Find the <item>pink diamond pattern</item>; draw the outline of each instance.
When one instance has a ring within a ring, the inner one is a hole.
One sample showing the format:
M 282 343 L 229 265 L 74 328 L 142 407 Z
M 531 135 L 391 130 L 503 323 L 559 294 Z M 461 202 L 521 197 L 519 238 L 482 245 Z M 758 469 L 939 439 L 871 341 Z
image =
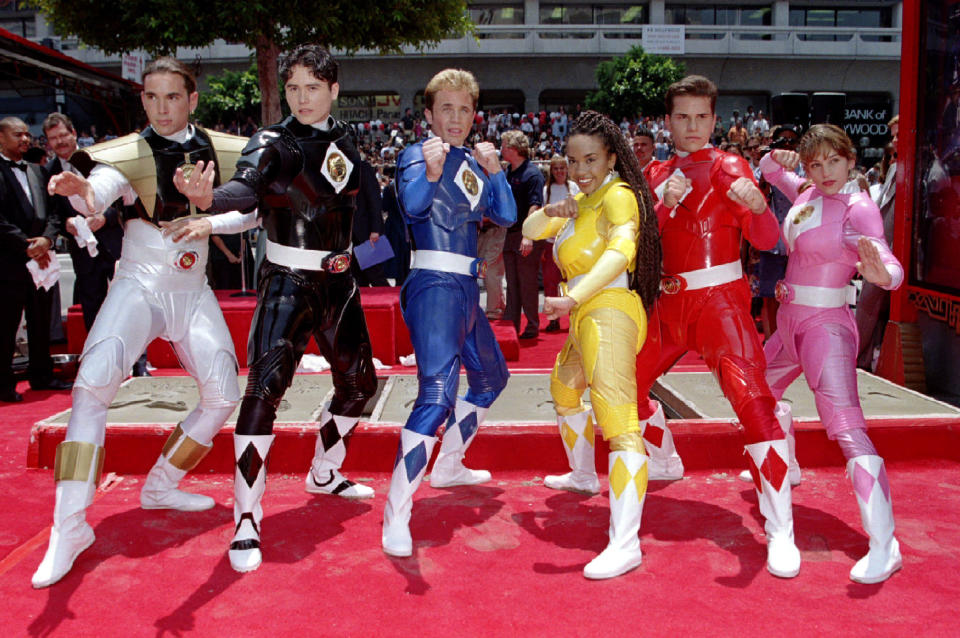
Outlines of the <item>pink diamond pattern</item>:
M 869 471 L 858 463 L 854 463 L 854 468 L 852 482 L 855 491 L 860 498 L 865 503 L 869 503 L 870 496 L 876 479 L 871 475 Z
M 888 478 L 885 469 L 885 465 L 881 463 L 879 470 L 877 480 L 885 497 L 888 503 L 891 499 L 890 492 L 890 487 Z

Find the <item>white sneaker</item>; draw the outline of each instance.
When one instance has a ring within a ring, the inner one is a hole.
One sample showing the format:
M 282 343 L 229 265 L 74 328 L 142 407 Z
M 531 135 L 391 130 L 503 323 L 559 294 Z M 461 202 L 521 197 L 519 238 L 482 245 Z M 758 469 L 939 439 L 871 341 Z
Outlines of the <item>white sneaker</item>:
M 373 489 L 367 486 L 356 483 L 346 478 L 337 469 L 329 470 L 329 477 L 322 481 L 318 481 L 312 469 L 307 475 L 305 482 L 305 489 L 308 493 L 336 495 L 348 499 L 362 499 L 373 498 L 375 493 Z

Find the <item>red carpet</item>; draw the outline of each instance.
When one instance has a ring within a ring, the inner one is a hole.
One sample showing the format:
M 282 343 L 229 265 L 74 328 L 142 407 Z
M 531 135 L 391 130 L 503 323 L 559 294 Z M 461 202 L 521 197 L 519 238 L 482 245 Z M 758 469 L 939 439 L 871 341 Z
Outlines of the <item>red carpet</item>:
M 43 554 L 39 547 L 0 573 L 0 623 L 8 636 L 606 636 L 631 635 L 658 636 L 957 636 L 955 607 L 960 593 L 960 532 L 955 517 L 960 467 L 944 461 L 890 466 L 904 568 L 884 585 L 859 586 L 846 579 L 849 568 L 867 548 L 849 486 L 840 469 L 808 470 L 794 496 L 797 538 L 804 560 L 799 578 L 779 581 L 763 569 L 765 553 L 755 497 L 746 484 L 728 476 L 697 473 L 676 484 L 654 484 L 647 500 L 641 533 L 645 564 L 631 574 L 608 582 L 589 582 L 580 575 L 583 565 L 604 547 L 608 510 L 605 496 L 585 497 L 545 490 L 535 475 L 502 474 L 489 486 L 440 491 L 426 485 L 417 493 L 412 527 L 416 554 L 411 559 L 389 559 L 378 548 L 387 476 L 370 476 L 378 496 L 370 503 L 304 494 L 301 475 L 270 477 L 264 507 L 265 564 L 256 572 L 242 576 L 231 571 L 224 554 L 232 532 L 231 483 L 225 475 L 189 480 L 189 487 L 215 496 L 219 506 L 205 513 L 146 512 L 137 507 L 141 477 L 128 477 L 96 500 L 89 513 L 98 538 L 63 582 L 43 592 L 30 589 L 29 577 Z M 50 502 L 30 514 L 30 535 L 48 524 Z
M 889 471 L 905 568 L 886 583 L 867 587 L 849 582 L 847 572 L 868 547 L 850 487 L 840 466 L 805 468 L 803 484 L 794 492 L 797 543 L 805 559 L 799 578 L 779 581 L 765 572 L 762 527 L 752 489 L 726 472 L 693 470 L 683 482 L 651 484 L 641 530 L 644 564 L 631 574 L 606 582 L 589 582 L 580 575 L 584 564 L 603 548 L 609 511 L 605 495 L 589 498 L 544 489 L 542 474 L 563 464 L 556 435 L 514 436 L 517 452 L 533 470 L 498 470 L 490 486 L 435 491 L 426 483 L 416 495 L 413 523 L 415 557 L 401 560 L 385 558 L 378 544 L 388 473 L 355 468 L 351 478 L 369 481 L 378 493 L 373 501 L 359 503 L 305 494 L 302 471 L 270 473 L 264 507 L 265 564 L 257 572 L 242 576 L 231 571 L 224 552 L 232 534 L 232 476 L 202 473 L 186 479 L 187 488 L 213 495 L 218 507 L 203 513 L 143 511 L 137 506 L 142 475 L 118 476 L 98 496 L 88 515 L 98 538 L 64 581 L 47 590 L 32 591 L 28 580 L 42 557 L 53 506 L 52 472 L 24 469 L 30 428 L 36 420 L 69 407 L 68 393 L 31 392 L 21 383 L 27 402 L 0 407 L 5 436 L 0 441 L 0 479 L 7 492 L 0 536 L 0 623 L 4 636 L 514 636 L 854 636 L 959 636 L 954 612 L 960 595 L 960 527 L 956 523 L 960 462 L 929 459 L 890 462 Z M 512 370 L 548 370 L 566 335 L 542 335 L 534 347 L 523 342 Z M 941 456 L 960 456 L 955 427 L 942 427 Z M 493 459 L 480 436 L 469 460 L 478 467 Z M 881 449 L 912 439 L 906 431 L 887 441 L 872 429 Z M 392 459 L 396 439 L 383 447 Z M 697 368 L 695 359 L 678 364 Z

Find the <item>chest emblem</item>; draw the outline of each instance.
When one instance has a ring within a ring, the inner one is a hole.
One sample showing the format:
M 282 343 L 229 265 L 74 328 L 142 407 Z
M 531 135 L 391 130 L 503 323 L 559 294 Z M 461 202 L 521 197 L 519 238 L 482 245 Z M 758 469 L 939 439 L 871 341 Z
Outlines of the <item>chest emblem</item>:
M 471 168 L 468 162 L 464 160 L 461 165 L 455 178 L 455 183 L 469 201 L 471 209 L 476 208 L 480 201 L 483 188 L 483 183 L 475 172 Z
M 321 172 L 334 188 L 337 193 L 341 192 L 346 186 L 352 173 L 354 166 L 350 159 L 337 147 L 335 143 L 331 143 L 328 148 L 321 168 Z
M 818 227 L 822 224 L 823 206 L 823 198 L 817 198 L 792 207 L 788 212 L 783 224 L 783 234 L 791 251 L 794 250 L 797 238 L 804 232 Z
M 190 179 L 197 165 L 187 162 L 179 167 L 181 170 L 185 179 L 188 180 Z

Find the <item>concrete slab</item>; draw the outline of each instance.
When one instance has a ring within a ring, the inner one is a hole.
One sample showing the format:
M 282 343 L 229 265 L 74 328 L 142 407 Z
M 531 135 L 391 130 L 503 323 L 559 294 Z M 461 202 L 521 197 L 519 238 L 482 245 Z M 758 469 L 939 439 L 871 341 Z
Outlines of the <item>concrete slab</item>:
M 960 417 L 960 409 L 858 369 L 858 387 L 865 417 L 871 419 L 921 417 L 925 419 L 940 417 Z M 654 393 L 678 413 L 681 418 L 731 420 L 736 416 L 711 372 L 679 372 L 666 374 L 659 381 Z M 819 421 L 813 396 L 802 374 L 798 379 L 791 384 L 784 396 L 784 400 L 792 404 L 794 419 Z
M 195 381 L 191 377 L 179 376 L 160 377 L 133 377 L 122 385 L 108 412 L 107 419 L 109 424 L 174 424 L 182 421 L 197 404 L 199 396 Z M 332 389 L 332 381 L 329 375 L 301 375 L 296 375 L 291 387 L 286 393 L 278 409 L 278 422 L 291 422 L 295 423 L 316 421 L 320 407 Z M 70 409 L 44 420 L 48 423 L 66 423 L 69 419 Z M 241 392 L 246 385 L 246 376 L 239 378 Z M 235 423 L 239 406 L 228 420 Z
M 556 416 L 549 390 L 549 374 L 523 374 L 513 373 L 505 389 L 489 411 L 486 424 L 554 423 Z M 380 402 L 371 417 L 371 421 L 386 423 L 404 423 L 409 415 L 417 395 L 417 377 L 410 375 L 397 375 L 389 378 Z M 467 387 L 466 375 L 461 375 L 458 395 L 462 395 Z

